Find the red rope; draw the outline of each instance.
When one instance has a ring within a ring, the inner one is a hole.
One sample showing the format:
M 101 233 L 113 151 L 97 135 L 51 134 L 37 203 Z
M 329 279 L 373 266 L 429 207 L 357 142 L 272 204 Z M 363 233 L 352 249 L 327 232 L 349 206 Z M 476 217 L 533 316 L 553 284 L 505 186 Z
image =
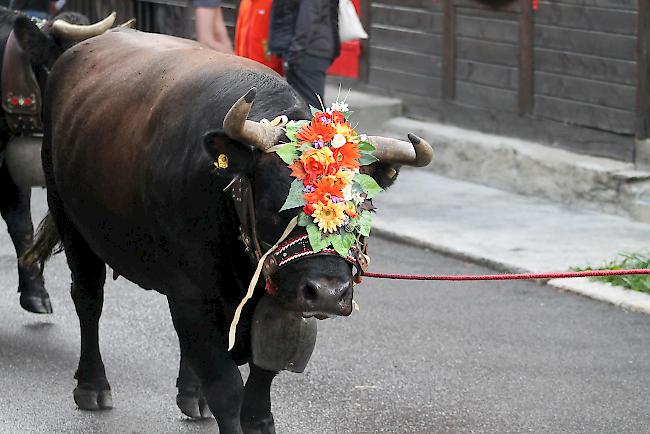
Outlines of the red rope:
M 364 274 L 364 277 L 404 280 L 421 280 L 428 281 L 432 280 L 441 281 L 466 281 L 489 280 L 518 280 L 541 279 L 588 277 L 626 275 L 650 275 L 650 269 L 630 269 L 628 270 L 596 270 L 565 272 L 538 273 L 503 274 L 485 275 L 416 275 L 394 274 L 375 273 L 369 272 Z

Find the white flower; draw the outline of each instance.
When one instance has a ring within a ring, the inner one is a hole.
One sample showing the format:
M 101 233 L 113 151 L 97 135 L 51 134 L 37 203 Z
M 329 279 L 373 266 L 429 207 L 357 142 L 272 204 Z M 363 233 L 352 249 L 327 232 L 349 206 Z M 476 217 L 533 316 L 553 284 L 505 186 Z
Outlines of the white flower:
M 332 111 L 338 111 L 344 113 L 349 111 L 348 104 L 344 102 L 340 102 L 336 101 L 337 102 L 332 103 L 331 108 Z
M 352 200 L 352 184 L 347 184 L 342 190 L 343 196 L 345 201 L 349 201 Z
M 347 140 L 345 136 L 342 134 L 338 133 L 334 135 L 334 136 L 331 143 L 333 148 L 339 148 L 346 144 Z
M 359 140 L 362 141 L 367 142 L 367 136 L 366 134 L 362 134 L 360 135 L 359 136 Z

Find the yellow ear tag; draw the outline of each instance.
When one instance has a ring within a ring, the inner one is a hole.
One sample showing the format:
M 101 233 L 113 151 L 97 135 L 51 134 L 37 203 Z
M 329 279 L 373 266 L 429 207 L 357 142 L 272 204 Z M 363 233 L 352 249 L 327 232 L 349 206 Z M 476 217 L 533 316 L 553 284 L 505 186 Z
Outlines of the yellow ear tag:
M 216 168 L 221 169 L 226 169 L 228 166 L 228 157 L 224 154 L 220 154 L 215 162 L 213 163 Z

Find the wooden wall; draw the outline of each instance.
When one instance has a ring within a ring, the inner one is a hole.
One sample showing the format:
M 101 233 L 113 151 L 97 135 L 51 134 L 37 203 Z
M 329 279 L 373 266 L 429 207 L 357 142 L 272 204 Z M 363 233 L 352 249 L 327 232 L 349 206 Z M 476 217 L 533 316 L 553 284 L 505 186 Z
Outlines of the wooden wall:
M 398 2 L 387 0 L 374 0 L 370 3 L 369 14 L 369 58 L 368 85 L 399 95 L 407 101 L 417 101 L 426 105 L 431 98 L 436 99 L 441 98 L 443 14 L 441 8 L 431 8 L 431 0 L 405 0 Z
M 535 16 L 535 115 L 541 117 L 626 134 L 633 134 L 635 127 L 637 16 L 637 0 L 549 0 L 540 2 L 540 7 Z
M 637 54 L 638 0 L 540 0 L 539 8 L 533 15 L 533 105 L 530 117 L 539 121 L 537 129 L 523 123 L 518 116 L 519 54 L 519 19 L 517 14 L 497 10 L 460 7 L 455 9 L 455 49 L 454 94 L 451 104 L 442 100 L 444 39 L 444 0 L 405 0 L 398 2 L 387 0 L 372 0 L 369 12 L 369 66 L 368 85 L 370 89 L 402 97 L 408 114 L 415 117 L 433 118 L 499 133 L 510 128 L 496 125 L 499 120 L 510 119 L 514 130 L 526 130 L 526 136 L 583 152 L 626 160 L 633 159 L 633 135 L 637 126 Z M 565 129 L 557 134 L 563 137 L 559 144 L 548 132 L 549 128 Z M 568 132 L 566 125 L 579 127 Z

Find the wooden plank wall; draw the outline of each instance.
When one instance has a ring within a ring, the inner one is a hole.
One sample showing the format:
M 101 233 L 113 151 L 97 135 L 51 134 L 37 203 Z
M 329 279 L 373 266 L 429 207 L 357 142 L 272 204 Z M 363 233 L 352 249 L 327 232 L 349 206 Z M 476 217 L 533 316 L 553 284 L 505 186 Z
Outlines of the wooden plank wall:
M 428 99 L 441 99 L 443 13 L 441 8 L 432 8 L 432 0 L 404 0 L 397 2 L 390 0 L 372 0 L 369 12 L 369 58 L 368 85 L 396 95 L 410 102 L 416 101 L 427 105 Z
M 467 109 L 467 119 L 476 118 L 477 128 L 484 128 L 488 122 L 478 122 L 482 111 L 488 120 L 502 114 L 518 114 L 518 67 L 519 24 L 517 15 L 507 12 L 456 7 L 455 33 L 456 55 L 453 100 L 451 105 L 442 101 L 443 19 L 443 2 L 427 0 L 372 0 L 370 10 L 370 58 L 368 88 L 404 98 L 406 113 L 418 117 L 446 119 L 463 118 L 462 111 Z M 540 0 L 538 9 L 533 16 L 534 92 L 532 118 L 539 120 L 545 129 L 557 122 L 559 126 L 570 125 L 589 128 L 590 143 L 582 142 L 578 146 L 581 150 L 628 160 L 632 157 L 630 145 L 620 149 L 620 153 L 594 141 L 593 134 L 597 130 L 627 137 L 635 132 L 636 107 L 638 2 L 650 0 Z M 602 139 L 612 143 L 611 136 Z
M 535 113 L 537 117 L 590 127 L 623 134 L 633 134 L 635 130 L 636 66 L 637 30 L 637 2 L 646 0 L 541 0 L 539 9 L 535 14 Z

